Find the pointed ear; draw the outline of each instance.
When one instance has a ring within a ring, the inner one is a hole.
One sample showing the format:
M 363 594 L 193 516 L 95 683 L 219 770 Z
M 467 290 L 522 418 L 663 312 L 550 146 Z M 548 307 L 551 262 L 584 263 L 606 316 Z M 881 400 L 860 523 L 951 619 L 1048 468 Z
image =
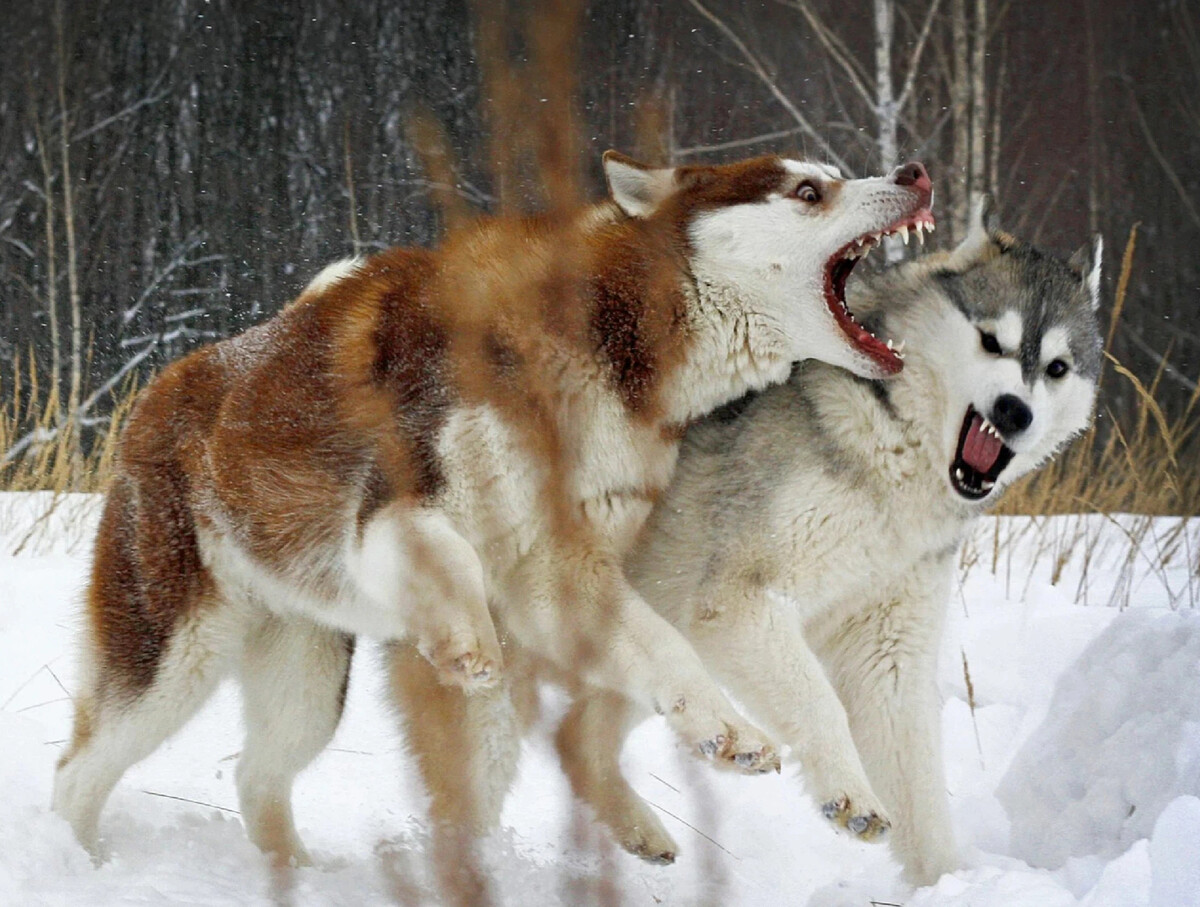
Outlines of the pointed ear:
M 988 194 L 982 194 L 974 204 L 968 223 L 967 234 L 949 254 L 946 267 L 951 270 L 962 271 L 998 252 L 1007 251 L 1014 240 L 999 228 L 998 217 L 992 197 Z
M 1101 234 L 1095 234 L 1090 245 L 1085 245 L 1075 252 L 1069 261 L 1069 265 L 1083 275 L 1083 282 L 1088 292 L 1094 310 L 1098 308 L 1100 303 L 1101 269 L 1103 246 L 1103 239 Z
M 675 168 L 652 168 L 610 149 L 603 156 L 603 164 L 611 198 L 630 217 L 646 217 L 653 213 L 663 201 L 676 190 Z

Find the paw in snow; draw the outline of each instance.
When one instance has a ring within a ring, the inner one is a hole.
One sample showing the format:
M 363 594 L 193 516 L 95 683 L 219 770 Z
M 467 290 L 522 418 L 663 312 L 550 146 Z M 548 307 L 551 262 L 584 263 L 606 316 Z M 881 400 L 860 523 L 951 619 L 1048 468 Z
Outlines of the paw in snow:
M 699 752 L 719 766 L 731 768 L 749 774 L 759 774 L 781 770 L 781 761 L 775 746 L 762 740 L 760 736 L 751 731 L 740 735 L 733 728 L 728 728 L 725 734 L 718 734 L 700 741 L 697 745 Z
M 836 825 L 846 829 L 861 840 L 875 840 L 884 836 L 891 826 L 891 821 L 878 810 L 856 804 L 849 796 L 843 794 L 824 803 L 822 807 L 822 814 Z
M 669 865 L 675 862 L 677 848 L 675 842 L 661 829 L 646 829 L 639 827 L 630 829 L 621 835 L 621 843 L 625 850 L 649 863 L 657 865 Z

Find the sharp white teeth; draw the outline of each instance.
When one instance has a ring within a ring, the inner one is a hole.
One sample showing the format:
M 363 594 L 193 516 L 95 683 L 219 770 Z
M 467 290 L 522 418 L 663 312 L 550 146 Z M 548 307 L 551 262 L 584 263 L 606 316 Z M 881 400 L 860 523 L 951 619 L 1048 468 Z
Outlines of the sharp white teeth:
M 927 225 L 926 228 L 929 232 L 933 232 L 936 226 L 935 222 L 930 221 Z
M 961 468 L 956 467 L 955 472 L 955 476 L 960 482 L 964 480 L 964 474 Z
M 995 483 L 992 481 L 987 479 L 983 479 L 980 486 L 983 491 L 989 491 L 993 488 Z
M 895 348 L 895 352 L 898 354 L 903 354 L 907 342 L 903 339 L 896 343 Z
M 920 224 L 917 224 L 918 228 L 915 232 L 919 244 L 923 246 L 924 244 L 924 233 L 922 229 L 920 229 Z
M 901 225 L 896 231 L 900 236 L 904 244 L 907 245 L 909 240 L 909 228 L 905 225 Z
M 892 339 L 887 339 L 886 345 L 889 351 L 894 351 L 894 344 Z

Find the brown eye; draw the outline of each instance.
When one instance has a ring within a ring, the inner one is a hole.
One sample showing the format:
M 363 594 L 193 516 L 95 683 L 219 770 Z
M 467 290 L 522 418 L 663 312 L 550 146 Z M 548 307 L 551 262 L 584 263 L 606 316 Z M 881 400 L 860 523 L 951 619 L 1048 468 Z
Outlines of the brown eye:
M 820 201 L 821 197 L 820 193 L 814 184 L 808 181 L 800 183 L 795 192 L 795 197 L 807 203 L 814 204 Z
M 984 331 L 980 331 L 981 344 L 984 350 L 990 354 L 995 355 L 1001 355 L 1002 349 L 995 335 Z
M 1067 363 L 1060 359 L 1055 359 L 1047 366 L 1046 373 L 1051 379 L 1058 379 L 1065 376 L 1069 369 Z

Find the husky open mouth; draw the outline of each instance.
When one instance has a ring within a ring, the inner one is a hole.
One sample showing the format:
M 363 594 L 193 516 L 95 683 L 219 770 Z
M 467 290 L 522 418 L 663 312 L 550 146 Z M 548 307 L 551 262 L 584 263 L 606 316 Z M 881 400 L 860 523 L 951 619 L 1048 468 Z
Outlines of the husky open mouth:
M 951 484 L 960 495 L 969 500 L 981 500 L 991 492 L 999 476 L 1013 458 L 1015 452 L 1004 443 L 998 430 L 972 406 L 968 407 L 958 441 L 955 458 L 949 470 Z
M 832 256 L 826 266 L 824 284 L 826 303 L 837 323 L 854 347 L 872 358 L 888 374 L 898 373 L 903 367 L 903 340 L 899 344 L 879 338 L 861 325 L 847 307 L 845 292 L 847 279 L 856 264 L 887 236 L 899 235 L 907 245 L 910 231 L 915 234 L 919 242 L 924 243 L 924 231 L 934 231 L 935 225 L 933 214 L 928 208 L 921 208 L 917 212 L 907 215 L 884 229 L 864 234 L 846 244 Z

